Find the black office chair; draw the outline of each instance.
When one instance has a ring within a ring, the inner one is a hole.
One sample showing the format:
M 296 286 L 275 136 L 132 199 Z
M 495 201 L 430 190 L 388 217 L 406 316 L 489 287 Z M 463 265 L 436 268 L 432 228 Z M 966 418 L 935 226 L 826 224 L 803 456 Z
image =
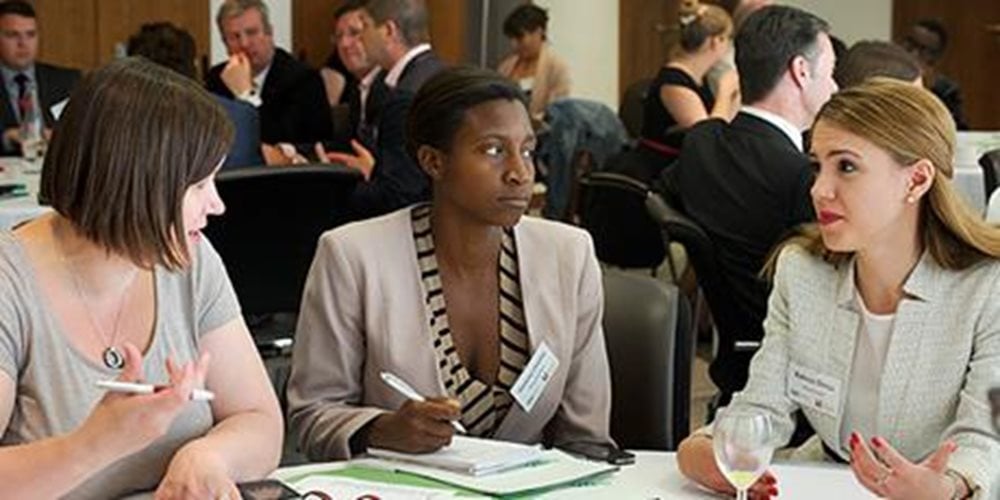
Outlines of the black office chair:
M 295 320 L 276 326 L 268 320 L 273 315 L 285 312 L 285 318 L 297 314 L 305 277 L 313 257 L 319 237 L 324 231 L 350 221 L 353 217 L 344 200 L 361 177 L 358 171 L 343 166 L 317 165 L 286 167 L 248 167 L 221 172 L 217 178 L 218 191 L 227 208 L 224 215 L 211 219 L 205 233 L 219 253 L 225 265 L 256 343 L 263 353 L 273 350 L 284 351 L 289 347 Z
M 617 172 L 592 172 L 582 178 L 581 183 L 585 193 L 581 211 L 580 225 L 589 231 L 593 239 L 598 259 L 607 264 L 625 268 L 649 268 L 653 275 L 668 253 L 667 247 L 663 242 L 658 224 L 651 217 L 645 207 L 647 197 L 650 193 L 645 184 L 635 176 Z M 633 149 L 616 155 L 609 162 L 633 163 L 640 160 L 634 157 L 641 155 L 641 151 Z M 670 264 L 671 276 L 676 283 L 678 276 L 671 259 Z
M 984 177 L 984 183 L 985 197 L 984 199 L 988 201 L 1000 182 L 1000 149 L 996 149 L 987 152 L 980 157 L 978 162 L 983 171 Z
M 624 448 L 674 450 L 689 432 L 690 410 L 691 362 L 694 348 L 690 310 L 678 288 L 653 278 L 609 268 L 603 274 L 605 304 L 603 323 L 612 379 L 612 399 L 611 434 L 619 446 Z
M 629 85 L 626 89 L 622 97 L 618 112 L 619 117 L 624 125 L 630 137 L 635 138 L 639 137 L 642 126 L 644 111 L 644 101 L 648 92 L 649 87 L 653 80 L 652 78 L 643 78 Z

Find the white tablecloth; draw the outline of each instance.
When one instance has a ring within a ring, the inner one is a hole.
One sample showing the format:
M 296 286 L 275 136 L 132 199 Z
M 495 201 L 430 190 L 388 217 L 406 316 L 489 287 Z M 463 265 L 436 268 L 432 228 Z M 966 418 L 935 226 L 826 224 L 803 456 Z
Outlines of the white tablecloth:
M 20 223 L 34 218 L 47 212 L 52 209 L 39 205 L 37 197 L 39 186 L 41 162 L 30 162 L 14 157 L 1 157 L 0 162 L 0 183 L 20 183 L 26 186 L 28 195 L 8 198 L 0 198 L 0 229 L 10 229 Z
M 675 453 L 670 452 L 638 451 L 636 464 L 624 467 L 607 481 L 591 486 L 566 488 L 543 495 L 545 499 L 606 499 L 610 500 L 653 499 L 717 499 L 721 497 L 701 489 L 683 477 L 677 470 Z M 778 479 L 779 499 L 841 500 L 874 498 L 854 480 L 849 469 L 844 466 L 820 464 L 781 463 L 773 465 L 772 470 Z M 315 464 L 280 469 L 272 476 L 279 479 L 298 477 L 305 473 L 326 471 L 344 466 L 350 462 Z

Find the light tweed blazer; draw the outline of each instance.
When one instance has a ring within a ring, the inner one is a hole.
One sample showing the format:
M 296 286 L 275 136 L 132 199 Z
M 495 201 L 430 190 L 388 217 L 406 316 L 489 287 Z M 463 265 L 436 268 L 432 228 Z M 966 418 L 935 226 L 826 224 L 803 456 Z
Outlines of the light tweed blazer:
M 298 322 L 288 393 L 290 426 L 301 448 L 313 461 L 350 458 L 349 438 L 365 424 L 385 412 L 398 409 L 406 400 L 380 380 L 379 372 L 387 369 L 405 380 L 426 397 L 447 395 L 438 371 L 413 237 L 409 207 L 377 218 L 340 227 L 323 234 L 307 279 Z M 588 233 L 574 227 L 525 216 L 514 228 L 525 316 L 532 352 L 543 340 L 559 360 L 558 367 L 530 412 L 513 405 L 494 436 L 499 439 L 537 444 L 548 435 L 558 444 L 571 441 L 609 442 L 610 378 L 601 322 L 603 303 L 600 271 Z
M 998 494 L 997 483 L 1000 476 L 1000 440 L 992 427 L 987 395 L 989 388 L 1000 386 L 1000 261 L 988 260 L 962 271 L 943 270 L 926 251 L 904 284 L 906 298 L 898 305 L 880 387 L 876 431 L 911 461 L 922 460 L 949 437 L 959 445 L 948 465 L 978 484 L 977 498 L 992 499 Z M 746 389 L 735 396 L 732 405 L 751 405 L 769 411 L 781 442 L 788 442 L 794 426 L 790 416 L 799 406 L 787 396 L 786 371 L 793 362 L 841 381 L 840 400 L 834 416 L 802 407 L 818 438 L 846 458 L 839 439 L 860 316 L 855 299 L 853 261 L 838 269 L 792 244 L 781 253 L 765 324 L 765 338 L 751 365 Z M 798 456 L 821 459 L 823 453 L 816 437 L 799 449 Z

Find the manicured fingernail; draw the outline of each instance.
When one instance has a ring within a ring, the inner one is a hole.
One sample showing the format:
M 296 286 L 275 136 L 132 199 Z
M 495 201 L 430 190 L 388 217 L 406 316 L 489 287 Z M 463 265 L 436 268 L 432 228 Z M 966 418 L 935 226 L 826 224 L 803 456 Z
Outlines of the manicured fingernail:
M 884 441 L 882 438 L 878 437 L 872 437 L 871 440 L 872 446 L 876 448 L 880 448 L 884 445 Z
M 775 488 L 770 488 L 768 491 L 769 495 L 772 496 L 778 496 L 778 490 Z
M 850 445 L 853 447 L 851 448 L 856 447 L 860 440 L 857 434 L 853 432 L 852 432 L 849 439 Z

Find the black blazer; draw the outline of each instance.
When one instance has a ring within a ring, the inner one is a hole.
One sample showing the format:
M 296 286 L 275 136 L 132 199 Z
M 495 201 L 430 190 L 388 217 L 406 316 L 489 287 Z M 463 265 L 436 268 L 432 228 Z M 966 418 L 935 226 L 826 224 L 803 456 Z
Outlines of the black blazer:
M 405 135 L 406 117 L 415 94 L 424 83 L 435 74 L 446 67 L 431 51 L 418 55 L 404 68 L 397 86 L 389 91 L 381 110 L 371 137 L 361 138 L 366 143 L 375 145 L 376 166 L 369 181 L 359 183 L 352 196 L 351 204 L 359 217 L 370 217 L 380 215 L 417 202 L 429 200 L 430 196 L 430 180 L 406 150 Z
M 270 68 L 260 93 L 262 103 L 258 110 L 260 118 L 260 137 L 262 142 L 271 144 L 279 142 L 300 143 L 313 143 L 331 138 L 332 132 L 331 112 L 327 101 L 323 84 L 318 72 L 296 60 L 284 50 L 276 48 Z M 224 97 L 234 98 L 233 94 L 225 85 L 221 78 L 221 73 L 226 63 L 221 63 L 210 69 L 206 82 L 208 90 Z
M 721 272 L 728 282 L 735 300 L 739 305 L 738 310 L 724 312 L 736 316 L 745 328 L 741 339 L 758 340 L 763 336 L 762 322 L 766 314 L 768 287 L 759 274 L 772 248 L 783 239 L 792 227 L 815 218 L 809 194 L 813 176 L 808 157 L 777 127 L 752 115 L 740 112 L 730 124 L 718 119 L 704 120 L 689 130 L 676 164 L 664 173 L 666 184 L 670 186 L 673 199 L 680 203 L 682 210 L 705 230 L 715 246 Z M 736 387 L 726 387 L 723 374 L 713 373 L 713 379 L 724 390 L 741 388 L 746 376 L 745 367 L 737 370 L 731 382 Z
M 223 169 L 235 167 L 255 166 L 264 164 L 261 149 L 259 116 L 257 110 L 251 104 L 220 96 L 215 94 L 216 101 L 223 107 L 235 128 L 234 141 L 223 165 Z
M 35 75 L 39 102 L 46 127 L 51 128 L 55 125 L 55 120 L 50 111 L 51 106 L 68 98 L 81 77 L 81 72 L 75 69 L 61 67 L 38 62 L 35 65 Z M 0 123 L 4 130 L 19 126 L 18 120 L 5 85 L 0 82 L 0 97 L 3 103 L 0 113 Z M 0 146 L 4 155 L 19 154 L 19 148 L 10 149 Z

